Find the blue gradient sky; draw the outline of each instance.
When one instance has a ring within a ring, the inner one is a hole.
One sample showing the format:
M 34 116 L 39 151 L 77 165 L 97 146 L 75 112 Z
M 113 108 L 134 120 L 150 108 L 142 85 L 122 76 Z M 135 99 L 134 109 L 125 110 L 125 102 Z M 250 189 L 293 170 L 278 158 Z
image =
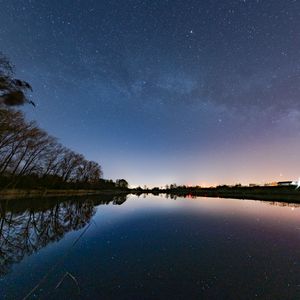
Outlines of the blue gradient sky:
M 291 179 L 298 179 L 300 172 L 299 150 L 300 144 L 300 2 L 287 0 L 266 1 L 262 0 L 226 1 L 169 1 L 165 0 L 155 1 L 70 1 L 22 1 L 10 0 L 1 2 L 0 19 L 0 50 L 9 57 L 16 66 L 17 75 L 30 82 L 34 90 L 32 96 L 37 105 L 36 109 L 29 107 L 24 108 L 28 118 L 37 120 L 41 127 L 60 139 L 63 144 L 102 164 L 105 178 L 125 178 L 133 185 L 159 186 L 172 183 L 210 185 L 239 182 L 244 183 Z

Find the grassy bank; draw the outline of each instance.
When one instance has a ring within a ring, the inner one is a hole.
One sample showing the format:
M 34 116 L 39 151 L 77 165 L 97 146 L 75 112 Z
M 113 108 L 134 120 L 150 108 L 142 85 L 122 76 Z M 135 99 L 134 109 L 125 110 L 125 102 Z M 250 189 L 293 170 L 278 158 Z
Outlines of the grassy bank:
M 300 203 L 300 189 L 295 189 L 295 186 L 291 186 L 247 187 L 241 187 L 237 186 L 233 187 L 225 186 L 221 186 L 212 188 L 190 187 L 178 187 L 171 189 L 158 189 L 158 188 L 143 190 L 145 189 L 135 189 L 130 192 L 138 194 L 147 193 L 151 193 L 155 195 L 163 194 L 167 194 L 172 196 L 189 197 L 212 197 L 227 198 L 261 200 L 281 202 Z
M 168 189 L 89 189 L 6 189 L 0 190 L 0 200 L 26 198 L 53 197 L 83 196 L 96 195 L 102 195 L 127 194 L 131 193 L 136 195 L 147 193 L 151 193 L 155 195 L 162 194 L 166 194 L 183 197 L 212 197 L 227 198 L 244 199 L 261 200 L 281 202 L 300 203 L 300 189 L 296 190 L 294 186 L 259 187 L 226 187 L 207 188 L 191 187 Z
M 113 189 L 109 190 L 104 190 L 82 189 L 64 189 L 66 190 L 60 189 L 4 189 L 0 191 L 0 200 L 15 199 L 26 198 L 53 197 L 57 197 L 80 196 L 97 195 L 108 194 L 113 194 L 128 193 L 128 191 L 126 190 Z
M 227 187 L 205 188 L 193 188 L 166 190 L 167 193 L 172 194 L 179 196 L 201 196 L 210 197 L 231 198 L 244 199 L 263 200 L 283 202 L 291 202 L 300 203 L 300 190 L 296 190 L 294 186 L 276 186 L 274 187 Z

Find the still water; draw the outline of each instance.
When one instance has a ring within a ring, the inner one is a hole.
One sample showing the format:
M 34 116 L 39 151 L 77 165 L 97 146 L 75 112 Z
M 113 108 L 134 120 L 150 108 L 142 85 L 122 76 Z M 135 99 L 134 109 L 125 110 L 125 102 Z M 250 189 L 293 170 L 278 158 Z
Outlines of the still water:
M 297 205 L 255 201 L 211 198 L 174 198 L 150 195 L 142 196 L 129 195 L 120 197 L 106 196 L 70 200 L 54 199 L 24 200 L 1 202 L 0 237 L 0 299 L 23 299 L 27 294 L 29 299 L 244 299 L 300 299 L 300 209 Z

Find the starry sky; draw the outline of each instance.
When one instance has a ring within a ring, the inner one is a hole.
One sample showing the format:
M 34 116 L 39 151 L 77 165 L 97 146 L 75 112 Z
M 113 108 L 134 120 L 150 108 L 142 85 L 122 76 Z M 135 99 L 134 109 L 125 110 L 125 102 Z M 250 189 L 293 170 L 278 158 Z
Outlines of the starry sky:
M 0 12 L 0 49 L 15 64 L 17 76 L 30 82 L 34 90 L 32 96 L 38 108 L 28 106 L 23 108 L 28 118 L 36 120 L 41 127 L 58 138 L 65 145 L 102 165 L 105 178 L 126 178 L 132 186 L 142 185 L 159 186 L 172 183 L 205 186 L 221 184 L 270 182 L 276 180 L 297 180 L 300 174 L 300 1 L 294 0 L 209 0 L 205 1 L 187 0 L 108 0 L 54 0 L 50 1 L 32 0 L 2 0 Z

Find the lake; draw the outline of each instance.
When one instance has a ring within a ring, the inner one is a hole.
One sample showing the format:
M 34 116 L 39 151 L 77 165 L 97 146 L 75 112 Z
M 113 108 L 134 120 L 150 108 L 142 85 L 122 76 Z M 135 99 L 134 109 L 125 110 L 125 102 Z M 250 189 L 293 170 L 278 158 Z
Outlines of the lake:
M 189 198 L 144 195 L 110 196 L 106 195 L 86 198 L 22 200 L 0 202 L 1 213 L 0 226 L 0 299 L 23 299 L 27 294 L 29 299 L 244 299 L 300 299 L 300 205 L 257 201 L 198 197 Z

